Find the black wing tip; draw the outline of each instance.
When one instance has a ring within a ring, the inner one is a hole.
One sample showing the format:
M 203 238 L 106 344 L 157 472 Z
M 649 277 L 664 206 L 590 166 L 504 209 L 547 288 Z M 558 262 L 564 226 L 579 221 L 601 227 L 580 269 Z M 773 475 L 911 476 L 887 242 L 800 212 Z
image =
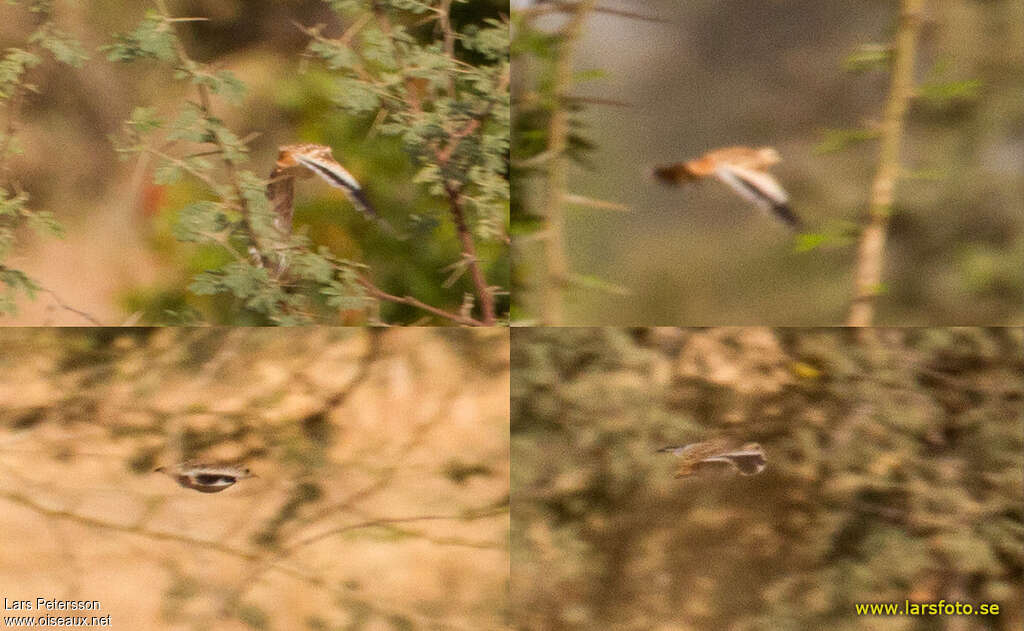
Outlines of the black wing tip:
M 772 204 L 772 210 L 776 216 L 794 230 L 798 231 L 802 229 L 803 225 L 801 219 L 794 214 L 791 208 L 788 204 Z
M 351 201 L 358 211 L 368 219 L 376 223 L 381 230 L 387 234 L 399 240 L 406 240 L 410 237 L 401 234 L 386 220 L 377 211 L 361 189 L 346 189 Z
M 731 459 L 738 471 L 743 475 L 754 475 L 762 472 L 766 467 L 767 461 L 762 453 L 749 454 L 751 455 L 735 456 Z

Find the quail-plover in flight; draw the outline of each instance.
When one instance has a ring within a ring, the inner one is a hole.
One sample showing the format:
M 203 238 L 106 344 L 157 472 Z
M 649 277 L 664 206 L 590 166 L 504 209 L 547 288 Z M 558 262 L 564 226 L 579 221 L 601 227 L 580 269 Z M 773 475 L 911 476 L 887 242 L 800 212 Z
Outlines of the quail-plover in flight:
M 229 464 L 206 464 L 182 463 L 177 465 L 159 467 L 154 471 L 163 473 L 173 478 L 179 485 L 205 493 L 213 493 L 222 491 L 235 484 L 238 480 L 255 477 L 248 468 Z
M 696 159 L 655 168 L 652 173 L 661 181 L 668 184 L 679 185 L 713 176 L 726 184 L 741 196 L 766 211 L 772 213 L 792 228 L 797 229 L 801 226 L 800 220 L 791 210 L 787 193 L 767 169 L 781 161 L 779 153 L 772 147 L 754 148 L 739 146 L 713 150 Z
M 712 440 L 681 446 L 669 446 L 661 448 L 657 452 L 674 454 L 682 460 L 675 474 L 676 478 L 691 476 L 701 468 L 723 464 L 730 466 L 743 475 L 752 475 L 762 472 L 766 466 L 766 458 L 762 447 L 756 443 L 749 443 L 737 448 L 725 440 Z
M 323 145 L 304 143 L 279 147 L 279 155 L 272 178 L 283 175 L 304 178 L 308 178 L 317 175 L 334 187 L 341 189 L 357 209 L 375 219 L 380 217 L 365 195 L 360 184 L 351 173 L 334 159 L 331 148 Z
M 275 212 L 275 224 L 280 231 L 287 234 L 291 232 L 293 187 L 294 179 L 318 176 L 334 187 L 341 189 L 352 204 L 367 217 L 375 221 L 384 231 L 397 237 L 395 230 L 382 218 L 369 201 L 358 181 L 334 159 L 331 148 L 323 145 L 305 143 L 301 144 L 279 146 L 279 156 L 271 173 L 267 193 Z

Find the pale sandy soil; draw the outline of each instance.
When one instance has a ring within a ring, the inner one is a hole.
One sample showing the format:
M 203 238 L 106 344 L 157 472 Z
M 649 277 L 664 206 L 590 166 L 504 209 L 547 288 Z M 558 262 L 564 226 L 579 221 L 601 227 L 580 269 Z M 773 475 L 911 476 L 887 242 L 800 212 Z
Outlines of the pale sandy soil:
M 0 595 L 11 600 L 45 598 L 99 600 L 117 629 L 504 629 L 508 579 L 508 332 L 397 330 L 378 334 L 344 329 L 272 330 L 195 329 L 108 333 L 6 330 L 0 335 L 0 548 Z M 202 442 L 201 458 L 243 459 L 259 475 L 214 495 L 180 487 L 152 467 L 176 461 Z

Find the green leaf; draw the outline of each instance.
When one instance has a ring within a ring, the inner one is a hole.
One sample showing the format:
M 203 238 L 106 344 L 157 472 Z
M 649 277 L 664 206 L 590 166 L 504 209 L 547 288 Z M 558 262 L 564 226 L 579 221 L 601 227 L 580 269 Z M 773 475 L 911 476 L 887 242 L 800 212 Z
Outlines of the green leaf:
M 847 71 L 857 73 L 887 69 L 892 55 L 892 48 L 887 44 L 865 44 L 858 48 L 844 59 L 843 68 Z
M 29 42 L 38 43 L 43 48 L 51 53 L 58 62 L 80 68 L 88 56 L 84 49 L 78 41 L 72 38 L 62 31 L 54 27 L 52 23 L 46 22 L 37 31 L 30 36 Z
M 799 253 L 811 251 L 817 249 L 821 246 L 829 242 L 831 238 L 829 235 L 818 233 L 801 233 L 796 236 L 796 243 L 794 250 Z
M 975 79 L 941 82 L 930 82 L 920 85 L 917 90 L 916 96 L 937 105 L 944 105 L 952 101 L 973 101 L 979 98 L 983 82 Z
M 133 32 L 126 34 L 118 34 L 114 36 L 114 43 L 100 48 L 107 53 L 108 61 L 128 63 L 139 59 L 154 58 L 163 61 L 171 61 L 177 58 L 175 47 L 176 39 L 170 24 L 158 13 L 150 10 L 137 28 Z
M 824 137 L 820 143 L 814 148 L 814 152 L 818 154 L 834 153 L 854 144 L 877 138 L 879 135 L 879 131 L 864 129 L 827 129 L 822 132 Z
M 182 174 L 181 168 L 176 164 L 169 162 L 164 162 L 155 169 L 153 176 L 153 182 L 157 185 L 171 185 L 180 181 Z
M 198 106 L 189 102 L 179 114 L 177 119 L 171 124 L 171 130 L 168 134 L 168 140 L 184 140 L 199 143 L 211 140 L 204 121 L 204 115 Z
M 210 201 L 198 201 L 187 205 L 178 212 L 177 220 L 173 228 L 173 233 L 176 239 L 183 242 L 196 242 L 209 241 L 212 235 L 222 232 L 228 228 L 230 223 L 220 204 Z
M 200 72 L 193 74 L 191 79 L 194 84 L 203 85 L 209 88 L 211 92 L 222 96 L 233 105 L 240 105 L 243 101 L 247 90 L 246 85 L 231 72 L 227 70 L 221 70 L 211 75 Z
M 28 213 L 26 217 L 27 225 L 36 233 L 42 235 L 47 235 L 62 238 L 65 234 L 65 230 L 63 226 L 50 211 L 38 211 Z
M 625 286 L 619 285 L 592 275 L 575 274 L 571 274 L 569 280 L 573 284 L 583 288 L 600 291 L 601 292 L 621 296 L 629 296 L 633 294 L 632 290 Z
M 155 108 L 147 107 L 134 107 L 128 124 L 137 132 L 141 134 L 155 130 L 161 127 L 163 122 L 157 115 Z
M 576 83 L 580 83 L 604 79 L 608 77 L 608 73 L 601 69 L 590 69 L 588 70 L 580 71 L 573 73 L 572 80 Z

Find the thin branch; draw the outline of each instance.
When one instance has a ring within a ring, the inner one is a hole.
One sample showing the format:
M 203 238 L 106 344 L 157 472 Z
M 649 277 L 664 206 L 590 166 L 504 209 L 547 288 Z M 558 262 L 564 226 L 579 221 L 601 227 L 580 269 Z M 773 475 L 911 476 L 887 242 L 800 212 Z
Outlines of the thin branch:
M 456 61 L 455 54 L 455 34 L 450 19 L 450 12 L 452 0 L 441 0 L 441 6 L 437 9 L 439 21 L 443 36 L 444 50 L 447 57 L 454 62 Z M 448 76 L 448 97 L 452 99 L 456 98 L 456 86 L 454 76 Z
M 450 182 L 445 181 L 445 189 L 449 199 L 449 205 L 456 231 L 462 247 L 462 251 L 468 267 L 482 311 L 482 326 L 492 326 L 496 323 L 494 300 L 494 296 L 480 266 L 473 237 L 466 223 L 460 193 Z
M 889 94 L 881 127 L 881 146 L 877 171 L 872 184 L 868 224 L 863 231 L 859 246 L 855 274 L 855 288 L 847 323 L 851 326 L 871 326 L 874 315 L 876 298 L 880 293 L 885 256 L 885 246 L 894 190 L 900 171 L 900 152 L 904 128 L 904 119 L 908 104 L 913 95 L 913 74 L 917 40 L 925 0 L 902 0 L 898 31 L 895 37 Z
M 463 257 L 469 268 L 475 291 L 482 313 L 482 322 L 484 326 L 492 326 L 496 323 L 494 295 L 479 264 L 473 236 L 466 222 L 460 189 L 445 177 L 444 187 L 449 201 L 449 207 L 461 246 Z M 436 152 L 436 158 L 443 174 L 445 168 L 461 141 L 481 128 L 493 109 L 493 101 L 489 101 L 481 113 L 472 118 L 459 130 L 450 134 L 447 145 Z M 445 54 L 453 62 L 457 62 L 455 55 L 455 34 L 450 21 L 451 0 L 442 0 L 440 6 L 437 10 L 443 37 Z M 510 81 L 510 71 L 506 70 L 501 77 L 495 91 L 500 94 Z M 448 86 L 449 98 L 455 99 L 457 95 L 455 78 L 449 74 Z
M 359 275 L 357 281 L 366 291 L 368 296 L 381 300 L 415 307 L 456 323 L 468 326 L 485 326 L 484 322 L 473 318 L 445 311 L 436 307 L 432 306 L 410 296 L 398 296 L 385 292 L 372 283 L 369 279 Z
M 265 263 L 263 256 L 264 249 L 261 244 L 253 223 L 250 209 L 243 192 L 234 163 L 228 156 L 228 150 L 217 134 L 212 134 L 212 142 L 220 153 L 235 200 L 235 204 L 241 212 L 245 229 L 251 244 L 259 253 L 258 262 L 262 267 Z M 200 102 L 199 107 L 203 114 L 204 119 L 208 121 L 213 118 L 211 97 L 208 87 L 200 82 L 195 85 Z M 187 69 L 195 64 L 188 55 L 181 41 L 176 35 L 173 39 L 176 52 L 183 69 Z M 166 6 L 166 0 L 155 0 L 158 8 L 165 21 L 173 27 L 173 22 L 181 19 L 173 18 Z
M 182 543 L 194 548 L 201 548 L 253 562 L 260 562 L 266 560 L 266 554 L 252 552 L 215 542 L 167 532 L 148 530 L 139 526 L 119 524 L 88 517 L 64 510 L 46 507 L 20 494 L 0 490 L 0 497 L 48 517 L 69 521 L 90 527 L 139 536 L 152 540 Z M 321 577 L 274 562 L 269 568 L 307 584 L 323 589 L 339 597 L 348 595 L 340 592 Z M 379 526 L 385 527 L 389 524 L 416 521 L 417 518 L 371 520 L 358 524 L 354 524 L 346 529 Z M 409 617 L 417 617 L 438 625 L 437 621 L 427 619 L 418 614 L 403 614 Z M 477 515 L 470 516 L 456 516 L 452 518 L 475 519 Z M 437 518 L 442 516 L 424 516 L 421 520 Z M 439 628 L 459 628 L 446 625 Z
M 90 314 L 84 311 L 78 309 L 66 303 L 55 291 L 37 283 L 37 286 L 39 290 L 49 295 L 53 301 L 57 304 L 59 308 L 79 316 L 95 326 L 104 326 L 101 322 Z
M 353 530 L 372 527 L 384 527 L 426 521 L 470 521 L 492 517 L 509 513 L 506 507 L 493 508 L 461 514 L 433 515 L 424 515 L 408 517 L 390 518 L 375 518 L 327 530 L 307 537 L 289 545 L 282 550 L 282 556 L 289 556 L 297 550 L 327 538 Z
M 148 530 L 139 526 L 122 524 L 96 519 L 65 510 L 46 507 L 20 494 L 7 491 L 0 491 L 0 497 L 34 511 L 45 516 L 74 522 L 86 526 L 117 532 L 142 536 L 153 540 L 168 541 L 187 544 L 192 547 L 206 549 L 252 561 L 259 560 L 263 555 L 225 545 L 214 541 L 204 540 L 169 532 Z

